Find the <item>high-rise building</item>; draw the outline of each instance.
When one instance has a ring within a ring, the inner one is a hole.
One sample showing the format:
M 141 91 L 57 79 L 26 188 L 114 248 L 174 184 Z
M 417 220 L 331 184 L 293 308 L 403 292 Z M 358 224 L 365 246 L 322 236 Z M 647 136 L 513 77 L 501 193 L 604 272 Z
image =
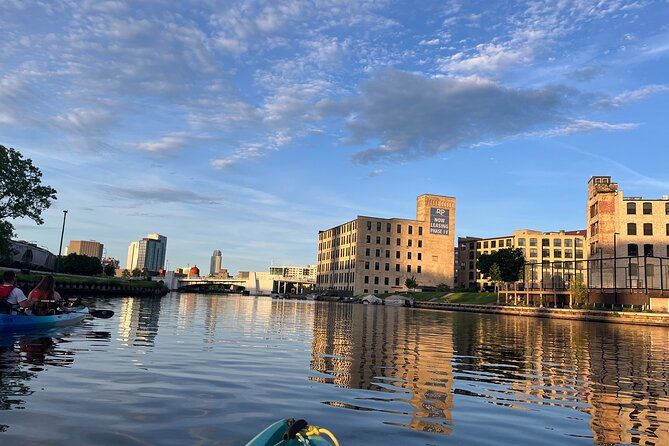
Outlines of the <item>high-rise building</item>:
M 406 290 L 405 279 L 414 277 L 420 288 L 433 287 L 443 284 L 453 287 L 454 281 L 455 198 L 436 195 L 423 194 L 417 198 L 416 219 L 384 218 L 361 216 L 346 223 L 318 233 L 318 253 L 317 286 L 322 289 L 331 289 L 355 294 L 391 292 Z
M 99 242 L 95 241 L 71 240 L 67 248 L 67 254 L 74 254 L 85 255 L 91 257 L 95 257 L 101 260 L 103 256 L 103 244 Z
M 128 249 L 128 253 L 126 267 L 130 271 L 131 271 L 137 268 L 139 251 L 139 242 L 135 241 L 130 244 Z
M 164 268 L 165 262 L 167 239 L 165 236 L 158 234 L 151 234 L 139 241 L 139 250 L 138 255 L 137 268 L 141 270 L 145 269 L 150 272 L 157 272 Z
M 220 250 L 214 250 L 212 256 L 211 255 L 210 268 L 210 272 L 209 274 L 213 276 L 214 275 L 218 275 L 222 265 L 222 254 Z

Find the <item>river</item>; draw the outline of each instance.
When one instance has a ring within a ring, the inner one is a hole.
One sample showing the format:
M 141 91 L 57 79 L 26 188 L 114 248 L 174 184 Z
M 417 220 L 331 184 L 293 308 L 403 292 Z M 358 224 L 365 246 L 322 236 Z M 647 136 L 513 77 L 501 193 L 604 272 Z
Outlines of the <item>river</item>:
M 298 417 L 333 430 L 343 445 L 392 445 L 669 444 L 669 330 L 665 328 L 419 310 L 319 302 L 284 301 L 233 295 L 172 294 L 162 298 L 129 298 L 93 301 L 94 306 L 116 310 L 113 319 L 90 319 L 77 326 L 41 334 L 3 335 L 0 340 L 0 445 L 242 445 L 277 418 Z

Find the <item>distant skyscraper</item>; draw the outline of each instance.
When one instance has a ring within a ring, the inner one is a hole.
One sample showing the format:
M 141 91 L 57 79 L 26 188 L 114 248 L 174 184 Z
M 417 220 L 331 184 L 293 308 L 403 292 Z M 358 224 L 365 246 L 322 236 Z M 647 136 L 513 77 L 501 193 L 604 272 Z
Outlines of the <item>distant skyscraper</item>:
M 166 252 L 167 238 L 159 234 L 151 234 L 139 241 L 139 250 L 137 266 L 140 270 L 145 269 L 151 272 L 157 272 L 164 268 Z
M 222 255 L 220 250 L 215 250 L 214 249 L 212 257 L 211 255 L 210 270 L 210 275 L 214 275 L 218 274 L 219 270 L 221 269 L 222 261 Z
M 67 249 L 67 254 L 75 254 L 84 255 L 97 258 L 102 260 L 103 252 L 103 244 L 95 241 L 71 240 Z
M 139 242 L 135 241 L 137 242 L 133 242 L 129 245 L 128 252 L 126 267 L 130 271 L 131 271 L 137 268 L 138 261 L 139 247 Z

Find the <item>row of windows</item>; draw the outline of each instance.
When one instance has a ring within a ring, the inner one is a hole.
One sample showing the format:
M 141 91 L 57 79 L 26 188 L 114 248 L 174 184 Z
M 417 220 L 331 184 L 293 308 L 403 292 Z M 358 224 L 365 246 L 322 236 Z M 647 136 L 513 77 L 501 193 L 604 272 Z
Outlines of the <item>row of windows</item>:
M 381 257 L 381 250 L 376 248 L 375 253 L 375 257 Z M 366 248 L 366 250 L 365 254 L 367 257 L 371 257 L 371 250 L 370 248 Z M 396 260 L 401 258 L 401 254 L 400 250 L 395 252 L 395 256 Z M 390 250 L 385 250 L 385 258 L 390 258 Z M 412 252 L 407 252 L 407 259 L 412 259 Z M 418 260 L 422 260 L 422 253 L 417 253 L 417 258 Z M 367 265 L 370 262 L 366 262 Z
M 653 223 L 643 223 L 643 236 L 653 236 Z M 627 223 L 627 235 L 637 235 L 637 223 Z M 665 230 L 665 235 L 669 236 L 669 223 L 667 223 Z
M 373 279 L 373 284 L 378 285 L 380 284 L 380 279 L 378 276 L 374 276 Z M 390 283 L 390 278 L 386 277 L 382 279 L 384 285 L 389 285 Z M 400 277 L 396 277 L 395 276 L 394 281 L 395 286 L 399 286 L 400 284 Z M 370 277 L 368 276 L 364 276 L 364 283 L 369 285 L 370 281 Z
M 386 232 L 391 233 L 392 224 L 386 221 L 385 228 Z M 381 231 L 383 226 L 382 222 L 376 222 L 376 231 L 379 232 Z M 396 233 L 399 234 L 402 232 L 402 225 L 397 223 L 396 228 Z M 373 221 L 367 221 L 367 230 L 371 231 L 373 226 Z M 413 225 L 408 225 L 407 232 L 411 235 L 414 229 Z M 418 235 L 423 235 L 423 228 L 420 226 L 417 227 Z
M 375 261 L 374 266 L 374 270 L 380 270 L 380 263 Z M 364 265 L 364 269 L 369 270 L 370 268 L 370 262 L 366 261 Z M 390 263 L 385 263 L 384 268 L 385 271 L 390 271 Z M 416 273 L 421 273 L 423 268 L 419 264 L 416 268 Z M 412 265 L 407 265 L 406 270 L 408 272 L 412 272 Z M 395 271 L 399 272 L 400 270 L 400 264 L 395 264 Z
M 330 240 L 323 241 L 319 242 L 318 249 L 320 250 L 324 250 L 339 246 L 345 244 L 349 244 L 357 242 L 357 232 L 353 232 L 352 234 L 349 234 L 342 237 L 337 237 Z M 320 239 L 320 233 L 319 236 Z
M 357 250 L 355 246 L 345 248 L 341 248 L 337 250 L 330 251 L 320 252 L 317 257 L 319 262 L 329 260 L 335 259 L 341 257 L 355 255 Z
M 653 215 L 653 202 L 644 202 L 642 205 L 642 211 L 643 215 Z M 637 203 L 633 202 L 628 202 L 626 207 L 628 215 L 637 215 Z M 665 215 L 669 215 L 669 202 L 665 202 L 664 207 Z
M 325 274 L 317 275 L 317 284 L 329 283 L 350 283 L 354 281 L 355 276 L 355 272 L 348 272 L 344 273 L 336 273 L 331 275 Z M 333 280 L 330 282 L 330 276 Z
M 344 224 L 326 231 L 319 232 L 319 240 L 335 237 L 343 233 L 354 231 L 357 227 L 357 221 L 351 221 L 351 222 Z
M 376 244 L 381 244 L 382 239 L 381 236 L 376 236 L 375 240 Z M 407 244 L 408 248 L 413 246 L 413 242 L 412 238 L 407 240 Z M 386 237 L 385 240 L 385 244 L 390 246 L 391 242 L 391 237 Z M 366 243 L 371 244 L 372 240 L 370 235 L 366 235 Z M 396 238 L 396 246 L 401 246 L 401 240 L 400 238 Z M 418 247 L 422 247 L 422 240 L 418 240 L 417 243 Z
M 639 256 L 639 245 L 635 244 L 627 244 L 627 256 Z M 654 244 L 643 244 L 643 256 L 654 256 Z M 669 257 L 669 243 L 666 246 L 666 256 Z
M 484 248 L 495 248 L 499 246 L 500 248 L 505 246 L 510 248 L 512 245 L 512 239 L 507 239 L 505 240 L 495 240 L 479 242 L 476 242 L 476 247 L 479 249 Z M 470 245 L 470 249 L 473 249 L 473 241 Z

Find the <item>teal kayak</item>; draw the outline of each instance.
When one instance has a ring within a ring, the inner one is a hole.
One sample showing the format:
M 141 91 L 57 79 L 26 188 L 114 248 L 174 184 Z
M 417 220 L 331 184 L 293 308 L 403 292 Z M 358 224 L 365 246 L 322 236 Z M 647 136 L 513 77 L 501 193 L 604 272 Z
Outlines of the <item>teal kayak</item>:
M 337 440 L 328 430 L 309 425 L 303 420 L 284 419 L 272 424 L 246 444 L 246 446 L 303 446 L 307 445 L 312 446 L 338 446 Z M 330 441 L 326 440 L 328 437 Z
M 66 313 L 55 315 L 40 316 L 30 315 L 16 315 L 0 314 L 0 331 L 14 331 L 25 330 L 46 329 L 54 327 L 59 327 L 71 325 L 81 322 L 87 316 L 89 312 L 87 307 L 74 307 L 70 313 Z

